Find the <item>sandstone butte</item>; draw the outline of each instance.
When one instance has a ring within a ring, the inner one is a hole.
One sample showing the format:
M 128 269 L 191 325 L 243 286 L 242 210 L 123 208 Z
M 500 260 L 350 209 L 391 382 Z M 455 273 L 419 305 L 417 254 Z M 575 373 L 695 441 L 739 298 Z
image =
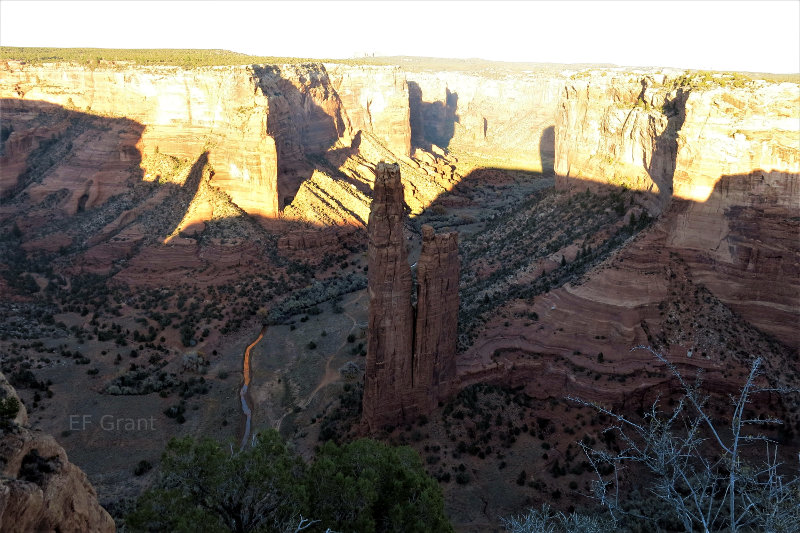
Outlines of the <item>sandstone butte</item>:
M 436 235 L 430 226 L 423 226 L 423 246 L 418 263 L 417 308 L 412 307 L 412 280 L 403 229 L 405 217 L 402 185 L 399 166 L 380 162 L 376 169 L 375 187 L 368 226 L 368 264 L 369 316 L 368 343 L 362 420 L 369 431 L 427 414 L 456 387 L 455 362 L 457 330 L 459 265 L 456 233 Z

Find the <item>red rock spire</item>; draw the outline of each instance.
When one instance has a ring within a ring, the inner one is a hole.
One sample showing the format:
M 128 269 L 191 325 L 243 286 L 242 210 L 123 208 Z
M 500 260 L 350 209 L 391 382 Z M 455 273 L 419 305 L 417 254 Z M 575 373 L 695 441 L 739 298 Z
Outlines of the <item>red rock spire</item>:
M 418 307 L 415 319 L 411 303 L 412 283 L 404 236 L 403 188 L 398 165 L 379 162 L 377 167 L 372 206 L 368 224 L 369 319 L 368 344 L 363 405 L 363 421 L 370 432 L 384 425 L 407 421 L 428 413 L 453 390 L 455 383 L 455 359 L 457 332 L 459 266 L 456 234 L 435 235 L 431 226 L 423 226 L 423 246 L 418 265 Z

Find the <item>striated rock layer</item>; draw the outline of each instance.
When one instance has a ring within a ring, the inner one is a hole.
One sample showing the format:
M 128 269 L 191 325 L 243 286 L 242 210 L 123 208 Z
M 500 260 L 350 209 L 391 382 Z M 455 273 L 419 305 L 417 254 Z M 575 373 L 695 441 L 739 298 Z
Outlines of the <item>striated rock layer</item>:
M 135 148 L 143 155 L 158 152 L 192 160 L 209 148 L 209 159 L 215 170 L 216 184 L 224 188 L 241 207 L 254 214 L 273 217 L 277 212 L 277 156 L 274 138 L 268 134 L 269 102 L 262 90 L 257 90 L 257 81 L 251 69 L 240 67 L 207 68 L 187 70 L 175 67 L 141 67 L 125 69 L 95 68 L 66 64 L 35 66 L 9 64 L 0 69 L 0 97 L 42 101 L 58 105 L 70 110 L 78 110 L 111 117 L 125 117 L 145 126 L 140 139 L 134 138 Z
M 368 226 L 369 294 L 369 332 L 363 404 L 363 419 L 369 431 L 428 413 L 455 387 L 455 359 L 457 332 L 459 263 L 456 234 L 435 235 L 431 226 L 423 226 L 423 246 L 418 265 L 418 297 L 416 317 L 411 303 L 412 282 L 403 229 L 405 219 L 402 184 L 398 165 L 379 163 L 377 167 L 373 200 Z
M 0 532 L 32 531 L 49 532 L 111 532 L 115 530 L 113 519 L 98 503 L 95 491 L 84 473 L 69 461 L 63 448 L 50 436 L 25 428 L 26 418 L 23 407 L 16 419 L 5 429 L 0 428 L 0 461 L 2 465 L 0 483 Z M 16 397 L 16 393 L 7 383 L 4 376 L 0 373 L 0 397 Z
M 214 186 L 221 188 L 245 212 L 274 219 L 314 170 L 307 157 L 317 157 L 335 146 L 348 145 L 359 131 L 374 133 L 396 155 L 409 156 L 411 134 L 408 125 L 408 91 L 404 76 L 393 67 L 354 68 L 339 65 L 332 80 L 323 64 L 291 65 L 261 65 L 184 69 L 176 67 L 108 66 L 93 68 L 71 64 L 27 65 L 9 61 L 0 66 L 0 97 L 11 101 L 39 101 L 105 117 L 124 117 L 143 127 L 139 135 L 127 135 L 127 154 L 119 157 L 120 162 L 135 159 L 142 164 L 145 176 L 153 169 L 146 168 L 150 154 L 164 154 L 192 161 L 206 151 L 214 171 Z M 18 157 L 5 161 L 1 184 L 6 192 L 25 170 L 25 157 L 43 140 L 64 132 L 41 128 L 31 131 L 15 127 L 2 144 Z M 119 143 L 123 134 L 106 135 L 105 143 Z M 4 104 L 4 120 L 12 118 L 6 114 L 13 110 Z
M 793 347 L 800 346 L 796 325 L 800 320 L 800 185 L 800 86 L 792 83 L 749 82 L 739 87 L 719 77 L 699 82 L 690 78 L 672 78 L 664 74 L 594 72 L 567 84 L 559 104 L 556 126 L 556 156 L 557 188 L 582 190 L 596 184 L 641 190 L 640 200 L 653 212 L 664 212 L 665 246 L 688 262 L 693 277 L 748 321 Z
M 418 147 L 431 143 L 444 148 L 456 149 L 460 152 L 494 160 L 495 164 L 548 172 L 552 170 L 553 144 L 553 129 L 556 107 L 564 82 L 563 76 L 555 72 L 436 72 L 408 72 L 412 140 Z
M 391 151 L 398 156 L 409 157 L 411 148 L 411 131 L 409 127 L 409 94 L 405 75 L 398 67 L 370 66 L 350 66 L 326 62 L 325 67 L 328 73 L 331 85 L 338 95 L 347 114 L 344 119 L 350 132 L 356 132 L 360 130 L 371 132 Z

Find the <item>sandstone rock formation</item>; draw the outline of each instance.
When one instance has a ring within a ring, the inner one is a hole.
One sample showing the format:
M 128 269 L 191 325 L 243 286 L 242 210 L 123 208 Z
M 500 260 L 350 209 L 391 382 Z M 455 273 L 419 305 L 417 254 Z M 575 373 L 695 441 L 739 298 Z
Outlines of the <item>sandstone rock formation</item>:
M 333 87 L 347 112 L 344 119 L 350 132 L 362 131 L 371 132 L 391 151 L 398 156 L 409 156 L 411 148 L 411 131 L 409 127 L 409 97 L 405 74 L 398 67 L 370 66 L 351 66 L 326 62 L 325 67 Z
M 426 414 L 449 393 L 455 379 L 455 357 L 458 303 L 458 262 L 456 234 L 434 235 L 431 227 L 425 225 L 423 247 L 419 262 L 418 295 L 416 318 L 411 302 L 412 281 L 403 230 L 405 217 L 402 184 L 398 165 L 379 163 L 376 172 L 374 196 L 368 225 L 369 291 L 369 313 L 368 346 L 363 405 L 363 419 L 370 432 L 386 424 L 392 424 Z
M 341 141 L 348 144 L 358 131 L 373 132 L 397 155 L 409 156 L 410 132 L 408 125 L 408 94 L 404 76 L 395 67 L 376 67 L 351 71 L 342 65 L 336 70 L 334 87 L 324 65 L 264 65 L 186 69 L 167 67 L 90 68 L 73 64 L 27 65 L 9 61 L 0 67 L 0 97 L 11 103 L 18 100 L 47 102 L 71 110 L 111 117 L 124 117 L 141 126 L 140 135 L 109 135 L 107 142 L 129 141 L 125 153 L 109 160 L 129 161 L 138 152 L 138 163 L 154 152 L 193 160 L 206 150 L 214 170 L 214 185 L 223 189 L 240 208 L 251 214 L 274 218 L 313 170 L 305 156 L 318 156 Z M 2 188 L 11 187 L 24 167 L 25 156 L 55 132 L 42 127 L 33 133 L 16 127 L 3 142 L 11 153 L 17 153 L 17 172 L 5 161 Z M 4 120 L 10 104 L 4 103 Z
M 800 131 L 800 87 L 796 84 L 753 81 L 742 87 L 730 85 L 723 76 L 700 84 L 659 74 L 596 72 L 568 84 L 560 101 L 556 127 L 556 157 L 557 187 L 583 189 L 594 184 L 631 188 L 643 192 L 642 201 L 653 212 L 663 212 L 667 247 L 690 263 L 694 277 L 709 287 L 717 297 L 761 329 L 775 335 L 791 346 L 800 346 L 796 325 L 800 320 L 800 245 L 797 218 L 800 214 L 800 147 L 796 144 Z
M 372 205 L 368 225 L 368 280 L 369 304 L 368 344 L 363 405 L 363 417 L 371 429 L 380 424 L 405 419 L 407 406 L 404 400 L 412 385 L 413 315 L 411 301 L 412 279 L 406 251 L 406 242 L 403 231 L 405 216 L 399 166 L 379 163 L 377 167 Z
M 452 390 L 455 376 L 455 356 L 457 348 L 457 319 L 459 307 L 458 285 L 459 279 L 458 235 L 454 233 L 435 235 L 432 226 L 422 225 L 423 239 L 422 248 L 417 265 L 417 303 L 414 348 L 412 362 L 412 386 L 419 394 L 420 407 L 424 413 L 435 408 Z
M 796 141 L 799 131 L 797 106 L 800 99 L 798 84 L 752 81 L 743 86 L 735 85 L 724 77 L 693 85 L 692 78 L 678 77 L 683 71 L 651 72 L 590 71 L 566 84 L 558 106 L 556 121 L 556 155 L 555 170 L 559 177 L 558 186 L 563 188 L 575 183 L 568 178 L 627 187 L 656 194 L 659 199 L 653 210 L 660 212 L 673 197 L 703 202 L 708 198 L 721 176 L 746 174 L 754 170 L 795 172 L 800 164 Z
M 83 472 L 69 461 L 64 450 L 51 436 L 29 429 L 20 423 L 25 424 L 24 407 L 18 418 L 6 429 L 0 429 L 0 532 L 38 531 L 45 532 L 81 532 L 86 531 L 109 532 L 116 530 L 112 518 L 98 503 L 96 493 Z M 0 396 L 16 395 L 12 388 L 6 384 L 4 375 L 0 374 Z
M 565 79 L 557 72 L 533 72 L 527 71 L 505 72 L 422 72 L 407 72 L 409 89 L 411 132 L 415 146 L 423 146 L 433 143 L 443 148 L 455 149 L 484 158 L 490 158 L 514 167 L 548 171 L 552 169 L 553 145 L 552 128 L 555 122 L 556 108 Z

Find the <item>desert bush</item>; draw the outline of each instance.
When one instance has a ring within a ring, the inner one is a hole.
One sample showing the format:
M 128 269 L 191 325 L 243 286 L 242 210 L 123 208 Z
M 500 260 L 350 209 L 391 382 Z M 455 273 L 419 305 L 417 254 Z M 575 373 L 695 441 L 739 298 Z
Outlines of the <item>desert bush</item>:
M 0 429 L 5 429 L 10 427 L 12 421 L 18 414 L 20 407 L 19 401 L 15 397 L 9 396 L 8 397 L 0 398 Z
M 589 406 L 612 418 L 613 424 L 605 431 L 614 433 L 620 452 L 593 449 L 585 442 L 579 442 L 598 477 L 593 486 L 596 497 L 607 509 L 612 520 L 624 523 L 628 519 L 654 522 L 659 513 L 667 523 L 679 524 L 687 531 L 792 531 L 800 520 L 800 469 L 792 476 L 779 461 L 778 444 L 760 432 L 762 427 L 781 424 L 778 419 L 748 415 L 754 396 L 761 392 L 789 392 L 756 386 L 762 362 L 759 357 L 754 360 L 747 378 L 737 398 L 733 399 L 733 410 L 727 424 L 716 421 L 709 415 L 708 398 L 700 392 L 699 383 L 690 384 L 664 356 L 649 347 L 641 346 L 633 349 L 646 349 L 667 367 L 683 388 L 683 394 L 670 413 L 661 413 L 657 400 L 639 423 L 592 403 L 573 398 L 579 404 Z M 637 463 L 649 474 L 649 490 L 661 503 L 661 509 L 646 516 L 629 510 L 632 506 L 621 498 L 618 481 L 624 464 Z M 750 452 L 755 445 L 764 445 L 765 460 L 757 463 Z M 602 473 L 604 465 L 613 472 L 613 482 Z
M 452 528 L 445 518 L 441 491 L 435 481 L 427 475 L 416 452 L 409 448 L 395 448 L 365 438 L 342 446 L 330 442 L 321 447 L 312 463 L 307 465 L 289 449 L 275 429 L 257 435 L 251 446 L 235 452 L 209 439 L 196 440 L 190 437 L 170 440 L 162 459 L 162 470 L 156 484 L 139 498 L 135 510 L 126 517 L 126 526 L 132 531 L 231 531 L 240 532 L 261 531 L 294 532 L 302 530 L 325 532 L 324 526 L 350 532 L 417 531 L 449 532 Z

